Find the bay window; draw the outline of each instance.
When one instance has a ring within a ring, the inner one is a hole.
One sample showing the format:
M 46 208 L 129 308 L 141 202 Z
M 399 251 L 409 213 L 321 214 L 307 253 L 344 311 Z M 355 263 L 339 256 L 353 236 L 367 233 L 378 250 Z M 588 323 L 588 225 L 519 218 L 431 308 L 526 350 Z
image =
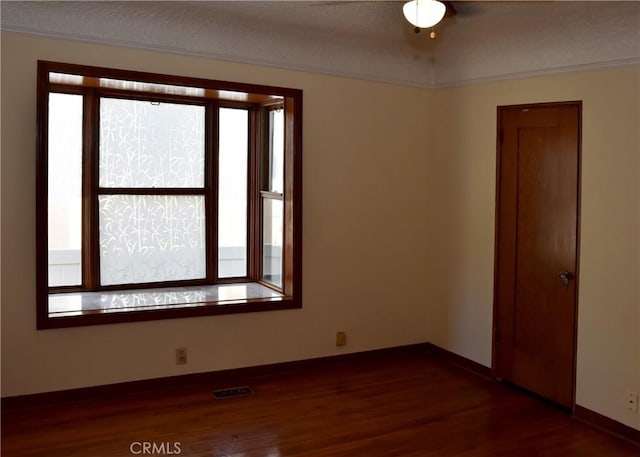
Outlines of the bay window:
M 301 140 L 302 92 L 297 90 L 47 62 L 38 62 L 37 256 L 38 328 L 46 328 L 301 307 Z

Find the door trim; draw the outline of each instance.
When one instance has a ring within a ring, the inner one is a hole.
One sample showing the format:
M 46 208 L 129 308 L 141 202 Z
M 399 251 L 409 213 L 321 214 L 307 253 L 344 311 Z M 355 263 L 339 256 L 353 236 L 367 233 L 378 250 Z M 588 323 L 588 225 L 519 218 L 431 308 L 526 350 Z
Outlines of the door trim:
M 582 183 L 582 100 L 574 101 L 534 103 L 511 105 L 498 105 L 496 112 L 496 157 L 495 200 L 494 241 L 494 273 L 492 327 L 492 355 L 491 368 L 492 376 L 497 379 L 496 361 L 497 357 L 496 339 L 497 335 L 498 310 L 497 302 L 498 268 L 499 226 L 501 202 L 500 189 L 502 141 L 503 137 L 502 130 L 501 113 L 506 110 L 563 107 L 569 106 L 576 107 L 578 111 L 577 166 L 576 237 L 575 295 L 573 341 L 572 391 L 571 412 L 575 415 L 576 407 L 577 348 L 580 274 L 581 221 Z

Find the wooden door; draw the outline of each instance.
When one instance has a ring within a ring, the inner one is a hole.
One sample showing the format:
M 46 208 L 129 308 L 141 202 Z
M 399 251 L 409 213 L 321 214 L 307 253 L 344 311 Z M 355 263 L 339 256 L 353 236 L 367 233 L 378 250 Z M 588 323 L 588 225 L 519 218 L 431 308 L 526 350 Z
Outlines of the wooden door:
M 576 299 L 581 102 L 566 103 L 503 107 L 498 107 L 498 180 L 494 324 L 494 372 L 497 377 L 522 387 L 566 407 L 572 407 L 574 396 L 576 323 Z

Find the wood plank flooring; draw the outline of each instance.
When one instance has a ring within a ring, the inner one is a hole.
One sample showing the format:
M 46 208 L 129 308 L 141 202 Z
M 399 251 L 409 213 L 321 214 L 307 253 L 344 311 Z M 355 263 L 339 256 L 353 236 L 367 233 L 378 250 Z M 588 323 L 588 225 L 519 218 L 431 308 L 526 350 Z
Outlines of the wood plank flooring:
M 581 423 L 553 405 L 505 385 L 468 373 L 420 350 L 408 350 L 332 362 L 295 370 L 291 369 L 248 376 L 243 379 L 221 378 L 211 382 L 177 383 L 171 391 L 164 389 L 131 395 L 84 400 L 61 405 L 46 405 L 5 409 L 2 413 L 2 456 L 116 457 L 138 455 L 170 455 L 220 457 L 337 457 L 524 456 L 639 456 L 640 447 Z M 218 400 L 212 398 L 212 390 L 248 384 L 255 390 L 254 394 Z M 144 453 L 144 442 L 148 443 L 148 452 Z

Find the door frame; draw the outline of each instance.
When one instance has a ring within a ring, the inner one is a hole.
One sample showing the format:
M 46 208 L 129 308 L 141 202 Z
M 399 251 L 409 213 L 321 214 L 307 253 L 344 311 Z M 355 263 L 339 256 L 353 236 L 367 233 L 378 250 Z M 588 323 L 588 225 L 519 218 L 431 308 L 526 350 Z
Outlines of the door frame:
M 582 100 L 573 101 L 533 103 L 510 105 L 498 105 L 496 111 L 497 116 L 496 123 L 496 162 L 495 193 L 494 250 L 494 272 L 492 328 L 492 357 L 491 366 L 492 376 L 497 379 L 497 350 L 496 346 L 498 313 L 497 298 L 498 276 L 499 222 L 500 218 L 501 200 L 500 189 L 503 130 L 501 116 L 503 112 L 507 110 L 564 107 L 569 106 L 576 107 L 578 111 L 577 166 L 576 236 L 575 296 L 573 338 L 572 349 L 573 355 L 572 378 L 571 382 L 572 388 L 571 413 L 575 414 L 576 400 L 577 354 L 578 319 L 579 302 L 580 254 L 581 240 L 580 236 L 581 230 L 582 176 Z

